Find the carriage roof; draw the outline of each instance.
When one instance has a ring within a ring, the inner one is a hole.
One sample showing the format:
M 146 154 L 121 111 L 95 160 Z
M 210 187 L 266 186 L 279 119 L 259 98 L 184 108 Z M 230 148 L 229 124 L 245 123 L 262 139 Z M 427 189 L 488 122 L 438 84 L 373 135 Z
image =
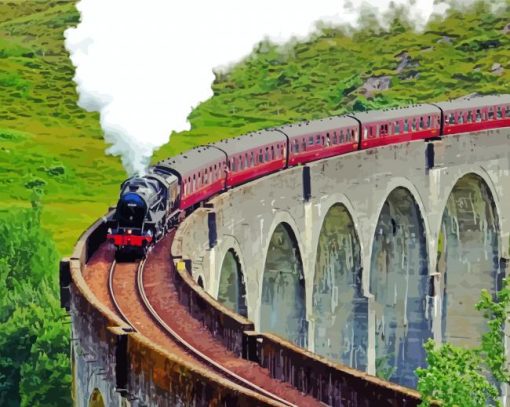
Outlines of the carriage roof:
M 269 144 L 282 143 L 286 143 L 286 137 L 280 132 L 270 129 L 249 133 L 245 135 L 233 138 L 222 140 L 211 145 L 222 150 L 229 156 L 265 146 Z

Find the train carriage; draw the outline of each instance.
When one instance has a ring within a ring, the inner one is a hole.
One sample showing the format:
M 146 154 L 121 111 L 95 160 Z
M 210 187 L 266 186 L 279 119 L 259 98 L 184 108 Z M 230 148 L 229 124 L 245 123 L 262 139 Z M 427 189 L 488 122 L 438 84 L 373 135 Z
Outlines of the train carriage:
M 356 113 L 351 116 L 361 122 L 361 149 L 369 148 L 391 144 L 436 137 L 440 136 L 441 113 L 438 107 L 424 104 L 408 107 Z
M 316 120 L 278 127 L 276 130 L 280 131 L 288 137 L 289 147 L 288 165 L 292 166 L 357 150 L 359 141 L 359 123 L 353 118 L 346 116 L 337 116 L 319 120 Z
M 179 209 L 184 210 L 189 208 L 217 193 L 223 190 L 225 186 L 225 170 L 227 158 L 226 154 L 218 149 L 210 146 L 201 146 L 171 158 L 162 161 L 156 164 L 156 170 L 163 171 L 174 174 L 178 177 L 180 186 L 180 196 Z
M 443 135 L 449 135 L 477 131 L 487 130 L 499 127 L 510 127 L 510 95 L 502 95 L 498 96 L 481 96 L 469 98 L 458 99 L 454 101 L 435 103 L 443 112 Z
M 111 220 L 107 238 L 115 244 L 120 252 L 139 251 L 144 255 L 147 249 L 187 212 L 191 211 L 194 207 L 226 189 L 275 172 L 285 168 L 351 152 L 391 144 L 505 127 L 510 127 L 510 95 L 470 97 L 453 101 L 358 113 L 299 123 L 261 131 L 195 148 L 179 155 L 162 161 L 151 167 L 145 175 L 132 177 L 123 184 L 115 215 Z
M 269 174 L 282 169 L 286 167 L 287 138 L 280 132 L 272 130 L 265 130 L 252 133 L 231 139 L 226 139 L 210 145 L 221 150 L 228 156 L 227 167 L 226 186 L 229 188 L 259 177 L 259 176 Z

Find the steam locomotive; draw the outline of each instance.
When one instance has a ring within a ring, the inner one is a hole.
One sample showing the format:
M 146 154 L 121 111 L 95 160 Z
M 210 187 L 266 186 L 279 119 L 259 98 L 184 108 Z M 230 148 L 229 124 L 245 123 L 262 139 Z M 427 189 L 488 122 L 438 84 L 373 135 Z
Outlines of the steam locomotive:
M 129 178 L 121 186 L 120 196 L 107 238 L 115 244 L 118 253 L 132 252 L 142 255 L 175 224 L 202 202 L 227 189 L 280 170 L 318 160 L 351 152 L 380 146 L 417 140 L 428 140 L 440 137 L 499 128 L 510 127 L 510 95 L 469 97 L 453 101 L 358 113 L 293 124 L 252 133 L 192 149 L 175 157 L 165 159 L 149 169 L 147 175 Z

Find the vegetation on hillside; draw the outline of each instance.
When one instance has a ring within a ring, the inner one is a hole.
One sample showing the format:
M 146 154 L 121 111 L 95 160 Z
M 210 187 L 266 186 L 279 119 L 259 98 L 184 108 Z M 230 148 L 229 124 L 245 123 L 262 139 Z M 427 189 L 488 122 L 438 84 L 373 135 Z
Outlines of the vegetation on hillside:
M 395 17 L 388 32 L 380 30 L 373 16 L 365 15 L 363 27 L 349 35 L 342 29 L 324 28 L 321 34 L 306 42 L 291 44 L 282 49 L 267 43 L 260 44 L 249 58 L 233 67 L 229 73 L 217 73 L 213 86 L 214 96 L 197 107 L 189 117 L 192 127 L 190 132 L 173 135 L 172 141 L 157 152 L 157 160 L 193 145 L 279 124 L 345 113 L 349 111 L 388 107 L 423 102 L 445 100 L 471 94 L 508 93 L 510 89 L 510 34 L 503 29 L 510 23 L 510 6 L 496 14 L 490 13 L 487 3 L 480 3 L 464 13 L 452 11 L 443 19 L 432 20 L 422 33 L 415 33 L 406 21 Z
M 78 235 L 116 200 L 119 185 L 125 175 L 118 158 L 106 156 L 97 114 L 85 112 L 76 106 L 77 97 L 72 79 L 73 69 L 63 45 L 63 31 L 80 20 L 73 1 L 59 0 L 0 1 L 0 182 L 0 405 L 68 405 L 70 374 L 68 348 L 69 332 L 57 299 L 57 252 L 44 228 L 50 232 L 60 254 L 69 254 Z M 189 115 L 192 130 L 172 135 L 171 142 L 157 152 L 155 160 L 177 153 L 197 145 L 279 124 L 343 113 L 347 111 L 453 98 L 472 93 L 509 93 L 510 65 L 510 35 L 505 28 L 510 22 L 510 6 L 496 14 L 489 13 L 487 5 L 479 4 L 464 13 L 452 11 L 444 19 L 431 22 L 422 33 L 415 33 L 404 19 L 394 19 L 388 31 L 379 30 L 373 16 L 365 15 L 362 28 L 348 35 L 341 29 L 326 28 L 306 42 L 290 44 L 283 49 L 265 42 L 258 45 L 251 56 L 225 73 L 218 72 L 213 86 L 214 96 L 200 105 Z M 35 192 L 42 197 L 43 210 L 31 204 Z

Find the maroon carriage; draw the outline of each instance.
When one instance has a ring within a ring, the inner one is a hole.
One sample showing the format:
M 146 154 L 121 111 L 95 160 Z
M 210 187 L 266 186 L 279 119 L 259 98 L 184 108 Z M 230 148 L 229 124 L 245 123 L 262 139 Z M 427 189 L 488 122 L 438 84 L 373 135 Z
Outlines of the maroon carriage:
M 471 132 L 510 126 L 510 95 L 502 95 L 498 96 L 486 96 L 458 99 L 453 101 L 436 103 L 435 105 L 442 109 L 444 122 L 443 126 L 443 134 L 447 135 Z
M 266 130 L 252 133 L 235 138 L 223 140 L 211 145 L 223 151 L 228 156 L 227 169 L 226 186 L 230 188 L 248 181 L 277 171 L 286 167 L 287 138 L 281 132 L 273 130 Z
M 337 116 L 320 120 L 316 120 L 290 125 L 282 126 L 277 129 L 289 137 L 289 156 L 288 165 L 292 166 L 354 151 L 358 149 L 359 138 L 359 123 L 353 118 L 346 116 Z
M 361 121 L 361 147 L 362 149 L 409 141 L 436 137 L 440 135 L 441 113 L 438 107 L 431 105 L 418 105 L 410 107 L 356 113 L 351 116 Z
M 227 157 L 224 152 L 210 146 L 202 146 L 193 149 L 174 157 L 162 161 L 157 164 L 156 168 L 163 171 L 167 171 L 176 175 L 179 180 L 181 193 L 180 198 L 179 209 L 184 210 L 193 206 L 202 201 L 223 190 L 225 185 L 225 170 Z

